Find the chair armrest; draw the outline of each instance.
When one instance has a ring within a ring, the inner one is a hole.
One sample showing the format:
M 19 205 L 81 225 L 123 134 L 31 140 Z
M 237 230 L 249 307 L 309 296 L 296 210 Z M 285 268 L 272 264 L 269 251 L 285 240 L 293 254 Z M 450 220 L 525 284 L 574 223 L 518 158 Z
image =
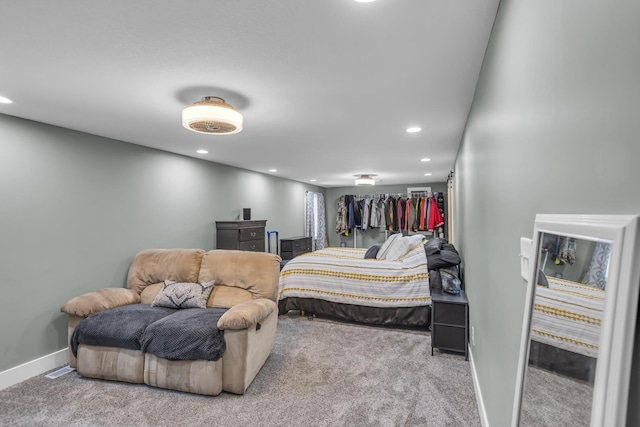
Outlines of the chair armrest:
M 126 305 L 140 303 L 140 295 L 136 292 L 132 290 L 123 288 L 105 288 L 99 290 L 87 293 L 73 298 L 64 303 L 61 307 L 61 311 L 70 315 L 85 317 L 108 309 Z
M 231 329 L 234 330 L 246 329 L 262 320 L 277 309 L 276 303 L 269 299 L 262 298 L 240 303 L 231 308 L 221 316 L 217 324 L 219 330 Z

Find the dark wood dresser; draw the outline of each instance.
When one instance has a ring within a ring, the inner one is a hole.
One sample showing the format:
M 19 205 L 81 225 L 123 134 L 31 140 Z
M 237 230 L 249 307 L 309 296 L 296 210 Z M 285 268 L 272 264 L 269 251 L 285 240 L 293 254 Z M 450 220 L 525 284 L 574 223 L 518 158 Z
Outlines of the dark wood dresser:
M 284 260 L 288 260 L 292 259 L 297 256 L 312 251 L 312 237 L 299 236 L 298 237 L 284 238 L 280 240 L 281 258 Z
M 266 220 L 248 220 L 244 221 L 216 221 L 216 249 L 230 249 L 261 252 L 265 252 L 265 234 Z

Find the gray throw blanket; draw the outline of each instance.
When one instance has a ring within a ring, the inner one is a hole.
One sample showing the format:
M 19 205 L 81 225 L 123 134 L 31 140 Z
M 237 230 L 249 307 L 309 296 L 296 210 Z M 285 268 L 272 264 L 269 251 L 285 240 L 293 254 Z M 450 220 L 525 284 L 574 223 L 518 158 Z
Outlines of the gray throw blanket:
M 177 360 L 194 360 L 198 359 L 216 361 L 222 356 L 226 348 L 224 333 L 217 328 L 217 322 L 227 309 L 221 308 L 192 308 L 179 310 L 173 314 L 163 318 L 149 325 L 146 329 L 141 340 L 141 348 L 143 352 L 151 353 L 161 358 Z
M 144 304 L 132 304 L 103 311 L 90 316 L 79 322 L 71 337 L 71 347 L 73 354 L 77 356 L 78 345 L 82 344 L 123 348 L 135 350 L 140 350 L 141 346 L 140 341 L 147 326 L 162 318 L 172 314 L 178 310 L 168 308 L 154 307 Z
M 198 308 L 178 310 L 141 304 L 133 304 L 106 310 L 83 319 L 76 327 L 71 339 L 71 349 L 76 357 L 79 344 L 124 348 L 151 353 L 161 358 L 179 360 L 193 360 L 200 359 L 214 361 L 220 359 L 226 348 L 223 331 L 218 330 L 217 325 L 218 320 L 227 309 L 221 308 Z

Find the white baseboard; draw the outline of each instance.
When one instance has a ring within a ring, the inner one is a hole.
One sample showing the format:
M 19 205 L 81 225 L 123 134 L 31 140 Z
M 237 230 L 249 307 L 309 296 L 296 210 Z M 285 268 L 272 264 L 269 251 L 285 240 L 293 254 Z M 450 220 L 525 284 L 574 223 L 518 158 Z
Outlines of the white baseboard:
M 480 386 L 477 375 L 472 351 L 470 345 L 468 351 L 472 377 L 476 396 L 481 423 L 482 427 L 489 427 L 489 423 Z
M 63 349 L 7 370 L 0 372 L 0 390 L 4 389 L 21 382 L 34 376 L 36 376 L 65 364 L 69 362 L 68 355 L 68 348 Z

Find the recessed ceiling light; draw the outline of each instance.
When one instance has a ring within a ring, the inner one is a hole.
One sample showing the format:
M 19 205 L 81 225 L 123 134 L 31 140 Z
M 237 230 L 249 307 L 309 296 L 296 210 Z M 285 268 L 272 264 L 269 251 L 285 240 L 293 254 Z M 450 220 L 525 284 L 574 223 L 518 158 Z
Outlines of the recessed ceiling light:
M 367 3 L 375 1 L 376 0 L 355 0 L 356 2 L 363 3 Z
M 425 173 L 424 176 L 432 176 L 432 173 Z
M 1 96 L 0 97 L 0 104 L 11 104 L 14 102 L 11 99 Z
M 428 162 L 432 160 L 429 158 L 423 158 L 419 161 L 424 162 Z
M 203 149 L 201 149 L 196 151 L 198 152 L 196 153 L 201 154 L 208 154 L 208 151 Z
M 419 132 L 423 129 L 419 127 L 410 127 L 406 129 L 407 134 L 408 133 L 414 133 Z
M 314 179 L 310 179 L 310 182 L 315 182 L 318 180 Z
M 273 173 L 277 172 L 277 169 L 269 169 L 268 171 Z

